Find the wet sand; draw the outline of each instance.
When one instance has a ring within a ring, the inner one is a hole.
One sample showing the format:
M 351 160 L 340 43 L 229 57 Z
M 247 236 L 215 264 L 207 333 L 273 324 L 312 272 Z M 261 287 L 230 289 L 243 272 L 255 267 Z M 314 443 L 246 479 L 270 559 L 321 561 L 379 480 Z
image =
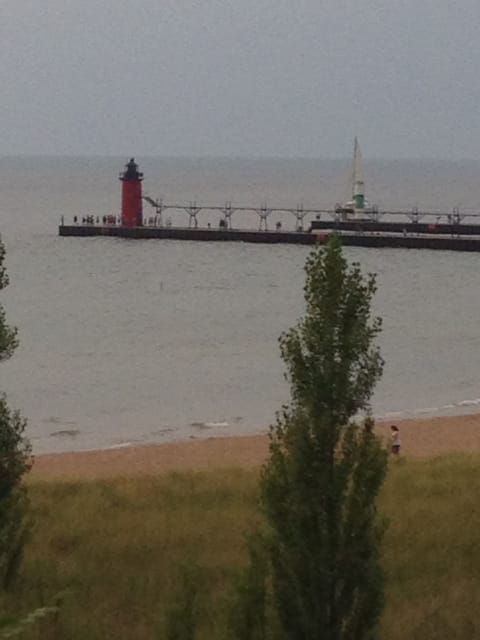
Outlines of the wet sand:
M 263 463 L 268 453 L 268 438 L 266 434 L 202 439 L 154 445 L 94 451 L 41 455 L 37 457 L 30 475 L 33 480 L 54 480 L 91 479 L 164 473 L 187 470 L 196 471 L 237 467 L 246 468 L 257 467 Z M 418 419 L 395 422 L 400 429 L 402 445 L 402 455 L 418 457 L 437 456 L 455 452 L 480 452 L 480 414 Z M 378 422 L 377 428 L 378 434 L 388 442 L 390 422 Z

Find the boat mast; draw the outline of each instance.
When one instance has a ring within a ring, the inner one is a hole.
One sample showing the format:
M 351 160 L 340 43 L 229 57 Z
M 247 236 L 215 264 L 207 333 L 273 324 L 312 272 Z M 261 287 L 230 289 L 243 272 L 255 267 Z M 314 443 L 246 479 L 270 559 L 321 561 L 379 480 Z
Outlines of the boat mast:
M 353 196 L 354 208 L 362 210 L 364 209 L 365 201 L 365 191 L 360 148 L 358 142 L 357 137 L 355 137 L 354 144 L 353 167 Z

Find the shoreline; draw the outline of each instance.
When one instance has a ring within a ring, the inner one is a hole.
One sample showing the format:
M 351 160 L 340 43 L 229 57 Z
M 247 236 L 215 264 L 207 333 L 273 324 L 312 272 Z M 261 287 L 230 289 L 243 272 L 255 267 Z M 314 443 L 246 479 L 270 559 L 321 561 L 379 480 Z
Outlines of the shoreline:
M 268 454 L 268 436 L 266 432 L 255 435 L 215 437 L 166 443 L 87 451 L 36 455 L 34 465 L 28 476 L 30 480 L 88 480 L 163 474 L 178 471 L 203 471 L 226 468 L 240 468 L 247 469 L 261 466 Z M 480 414 L 381 421 L 376 422 L 376 432 L 388 444 L 390 423 L 399 425 L 402 444 L 402 455 L 419 458 L 434 457 L 456 452 L 480 452 Z

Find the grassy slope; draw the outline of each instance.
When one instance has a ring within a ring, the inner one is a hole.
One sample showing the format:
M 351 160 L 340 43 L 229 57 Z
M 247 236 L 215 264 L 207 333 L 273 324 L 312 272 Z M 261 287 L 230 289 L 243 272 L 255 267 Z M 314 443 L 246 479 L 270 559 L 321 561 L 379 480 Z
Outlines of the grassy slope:
M 22 613 L 52 600 L 54 594 L 68 587 L 73 592 L 65 601 L 57 628 L 49 621 L 41 622 L 29 638 L 68 638 L 73 640 L 162 638 L 164 610 L 176 595 L 178 568 L 187 557 L 195 557 L 202 568 L 202 590 L 199 639 L 224 638 L 224 604 L 233 568 L 241 564 L 244 557 L 243 535 L 256 519 L 256 473 L 238 470 L 196 474 L 179 474 L 163 477 L 83 483 L 36 483 L 30 488 L 37 521 L 34 537 L 28 548 L 20 579 L 13 594 L 2 598 L 2 610 Z M 382 497 L 381 508 L 390 521 L 384 549 L 384 562 L 388 577 L 387 604 L 382 622 L 381 637 L 396 640 L 408 638 L 447 640 L 480 638 L 480 456 L 456 456 L 442 459 L 393 463 Z

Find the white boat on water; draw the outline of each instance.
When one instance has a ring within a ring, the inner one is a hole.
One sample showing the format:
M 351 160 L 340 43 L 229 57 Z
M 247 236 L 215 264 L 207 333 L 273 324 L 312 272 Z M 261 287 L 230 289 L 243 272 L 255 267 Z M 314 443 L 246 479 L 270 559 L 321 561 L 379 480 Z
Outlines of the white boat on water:
M 357 137 L 355 137 L 354 141 L 353 164 L 351 178 L 352 199 L 342 204 L 335 204 L 335 212 L 341 215 L 342 219 L 360 219 L 365 218 L 370 219 L 370 214 L 375 213 L 377 209 L 369 204 L 365 197 L 365 185 L 363 172 L 361 152 Z

